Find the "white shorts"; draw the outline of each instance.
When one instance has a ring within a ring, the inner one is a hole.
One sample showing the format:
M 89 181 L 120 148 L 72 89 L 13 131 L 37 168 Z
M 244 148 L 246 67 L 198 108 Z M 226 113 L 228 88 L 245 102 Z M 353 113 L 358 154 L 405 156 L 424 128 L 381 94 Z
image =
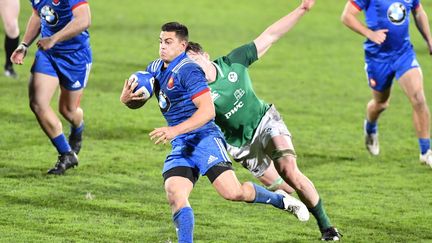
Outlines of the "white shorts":
M 246 168 L 256 177 L 261 177 L 264 173 L 271 163 L 272 159 L 265 153 L 265 149 L 269 143 L 270 139 L 276 136 L 284 135 L 290 137 L 292 137 L 279 113 L 272 104 L 269 110 L 265 114 L 259 124 L 251 141 L 250 141 L 241 147 L 235 147 L 228 144 L 228 151 L 235 161 L 239 162 Z

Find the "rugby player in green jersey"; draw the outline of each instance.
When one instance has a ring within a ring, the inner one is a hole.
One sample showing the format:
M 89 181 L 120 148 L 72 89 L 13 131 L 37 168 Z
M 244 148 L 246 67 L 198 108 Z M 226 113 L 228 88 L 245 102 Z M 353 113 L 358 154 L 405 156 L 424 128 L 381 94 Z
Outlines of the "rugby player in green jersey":
M 270 47 L 293 27 L 299 20 L 314 4 L 315 0 L 303 0 L 300 6 L 271 25 L 252 42 L 235 49 L 227 55 L 211 61 L 208 53 L 198 43 L 190 42 L 186 52 L 190 58 L 197 62 L 205 72 L 211 91 L 212 98 L 215 105 L 216 113 L 215 120 L 223 132 L 228 144 L 228 150 L 232 157 L 246 168 L 264 184 L 271 189 L 282 189 L 289 193 L 296 191 L 300 198 L 306 205 L 317 221 L 321 232 L 321 240 L 340 240 L 341 234 L 331 224 L 319 195 L 313 184 L 297 167 L 295 150 L 291 140 L 291 136 L 279 113 L 274 106 L 259 99 L 254 92 L 247 68 L 265 54 Z

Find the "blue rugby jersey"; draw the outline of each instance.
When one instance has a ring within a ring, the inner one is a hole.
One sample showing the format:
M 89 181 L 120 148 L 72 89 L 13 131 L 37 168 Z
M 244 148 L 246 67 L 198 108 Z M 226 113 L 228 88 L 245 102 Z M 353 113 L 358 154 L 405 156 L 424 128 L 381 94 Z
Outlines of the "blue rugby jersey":
M 73 15 L 72 11 L 77 7 L 83 4 L 88 4 L 86 0 L 30 0 L 30 1 L 35 12 L 38 14 L 41 19 L 41 37 L 47 37 L 51 36 L 62 29 L 73 19 Z M 56 44 L 50 51 L 59 52 L 68 52 L 79 50 L 83 48 L 87 48 L 90 46 L 89 39 L 89 34 L 87 29 L 78 35 L 68 40 L 63 41 Z
M 351 2 L 358 10 L 365 10 L 366 22 L 367 27 L 372 30 L 388 29 L 386 40 L 380 45 L 379 45 L 369 40 L 365 40 L 364 47 L 367 57 L 384 59 L 393 55 L 404 49 L 412 48 L 409 35 L 409 16 L 412 9 L 416 9 L 420 4 L 420 0 L 351 0 Z
M 195 63 L 187 57 L 186 53 L 182 53 L 169 64 L 167 68 L 163 69 L 163 61 L 160 59 L 155 60 L 148 65 L 146 71 L 152 73 L 155 78 L 154 93 L 158 100 L 159 107 L 169 126 L 174 126 L 188 119 L 195 113 L 197 109 L 192 100 L 204 93 L 210 91 L 203 70 Z M 210 128 L 214 128 L 218 129 L 214 123 L 214 119 L 213 119 L 203 126 L 195 130 L 194 132 Z

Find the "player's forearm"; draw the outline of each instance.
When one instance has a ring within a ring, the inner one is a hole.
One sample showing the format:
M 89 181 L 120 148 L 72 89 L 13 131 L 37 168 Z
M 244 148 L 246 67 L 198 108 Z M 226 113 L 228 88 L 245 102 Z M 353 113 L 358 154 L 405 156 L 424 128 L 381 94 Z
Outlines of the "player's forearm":
M 26 43 L 29 47 L 30 46 L 40 33 L 40 19 L 37 15 L 33 14 L 29 19 L 27 25 L 25 33 L 23 37 L 22 42 Z
M 293 11 L 268 27 L 263 33 L 254 40 L 255 45 L 257 48 L 258 58 L 262 56 L 271 46 L 274 43 L 280 39 L 284 35 L 294 27 L 300 19 L 307 11 L 306 9 L 299 7 Z
M 428 43 L 432 42 L 432 40 L 430 28 L 427 14 L 426 13 L 424 10 L 420 10 L 422 11 L 417 12 L 414 17 L 415 22 L 418 29 L 425 41 Z
M 200 107 L 199 107 L 195 113 L 188 119 L 181 123 L 173 127 L 178 135 L 186 133 L 194 130 L 200 127 L 201 127 L 207 123 L 215 117 L 215 111 L 214 106 L 205 105 Z
M 69 22 L 64 28 L 56 33 L 52 36 L 51 37 L 55 43 L 61 42 L 72 38 L 78 35 L 90 27 L 91 21 L 91 20 L 90 16 L 82 15 L 83 16 L 76 17 Z
M 263 35 L 268 37 L 272 43 L 276 42 L 278 40 L 290 30 L 294 27 L 303 15 L 308 11 L 303 8 L 299 7 L 293 11 L 289 14 L 285 16 L 267 28 L 263 33 Z

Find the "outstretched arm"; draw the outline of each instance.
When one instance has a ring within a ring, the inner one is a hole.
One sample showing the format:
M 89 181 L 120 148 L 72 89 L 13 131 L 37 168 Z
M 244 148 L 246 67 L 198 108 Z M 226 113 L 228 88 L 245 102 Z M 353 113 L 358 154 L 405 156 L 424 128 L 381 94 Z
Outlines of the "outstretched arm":
M 87 29 L 91 23 L 91 17 L 89 4 L 85 3 L 80 5 L 73 10 L 73 19 L 62 29 L 53 35 L 52 36 L 40 39 L 37 44 L 39 48 L 43 50 L 47 50 L 53 47 L 57 43 L 66 40 L 70 39 L 76 36 Z
M 368 28 L 364 25 L 357 19 L 357 15 L 360 13 L 361 9 L 357 8 L 357 7 L 353 2 L 349 1 L 348 1 L 343 12 L 341 17 L 341 21 L 348 27 L 354 31 L 364 36 L 370 40 L 377 44 L 381 44 L 385 41 L 388 30 L 386 29 L 382 29 L 374 31 Z
M 413 10 L 413 14 L 416 25 L 419 31 L 428 45 L 429 52 L 432 56 L 432 40 L 430 28 L 428 20 L 428 17 L 421 4 L 417 7 L 417 8 Z
M 271 46 L 274 43 L 278 40 L 292 28 L 299 20 L 314 4 L 316 0 L 303 0 L 301 5 L 293 11 L 287 15 L 277 21 L 271 25 L 262 33 L 254 40 L 255 45 L 257 49 L 258 58 L 264 55 Z

